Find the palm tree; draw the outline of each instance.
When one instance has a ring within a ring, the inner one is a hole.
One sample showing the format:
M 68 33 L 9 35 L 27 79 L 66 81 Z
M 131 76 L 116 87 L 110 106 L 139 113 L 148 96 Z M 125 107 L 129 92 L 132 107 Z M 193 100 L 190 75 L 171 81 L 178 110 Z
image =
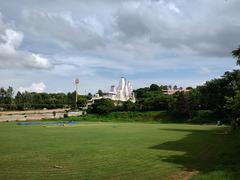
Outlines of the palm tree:
M 237 58 L 237 60 L 236 64 L 239 65 L 240 65 L 240 45 L 238 48 L 232 51 L 232 54 L 234 58 Z

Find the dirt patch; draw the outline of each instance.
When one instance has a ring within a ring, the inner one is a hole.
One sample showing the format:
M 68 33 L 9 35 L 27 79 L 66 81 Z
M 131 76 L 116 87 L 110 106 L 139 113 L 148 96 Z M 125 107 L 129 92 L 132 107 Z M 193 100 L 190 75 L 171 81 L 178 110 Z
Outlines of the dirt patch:
M 13 115 L 18 114 L 16 115 L 23 114 L 32 114 L 47 113 L 52 113 L 53 111 L 58 112 L 65 112 L 65 110 L 70 110 L 68 109 L 51 109 L 47 110 L 49 109 L 43 110 L 44 109 L 40 110 L 33 110 L 17 111 L 0 111 L 0 115 Z
M 49 110 L 37 110 L 19 111 L 6 111 L 0 112 L 0 122 L 4 122 L 19 121 L 35 120 L 48 119 L 59 118 L 63 118 L 64 116 L 65 111 L 70 109 L 51 109 Z M 82 115 L 82 111 L 75 112 L 71 111 L 69 113 L 68 111 L 68 116 L 78 116 Z

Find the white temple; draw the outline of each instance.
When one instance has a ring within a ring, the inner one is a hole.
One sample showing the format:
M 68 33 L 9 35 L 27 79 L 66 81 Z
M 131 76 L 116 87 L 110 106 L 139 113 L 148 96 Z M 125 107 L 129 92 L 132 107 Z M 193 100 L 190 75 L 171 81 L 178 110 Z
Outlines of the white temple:
M 131 83 L 126 81 L 126 78 L 122 77 L 121 78 L 119 84 L 117 88 L 113 85 L 111 87 L 109 92 L 105 93 L 104 92 L 103 98 L 108 98 L 117 101 L 126 101 L 131 100 L 129 101 L 136 102 L 135 97 Z

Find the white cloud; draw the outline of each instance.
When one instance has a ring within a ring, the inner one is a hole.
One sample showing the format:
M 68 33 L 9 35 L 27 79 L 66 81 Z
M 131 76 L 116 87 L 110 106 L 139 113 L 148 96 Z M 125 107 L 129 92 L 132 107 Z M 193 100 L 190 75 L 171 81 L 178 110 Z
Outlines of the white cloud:
M 140 52 L 143 47 L 150 49 L 157 45 L 158 46 L 157 53 L 160 49 L 163 51 L 173 50 L 180 55 L 192 55 L 210 57 L 219 57 L 228 56 L 232 48 L 236 47 L 240 40 L 238 37 L 239 31 L 239 22 L 237 14 L 230 19 L 228 15 L 232 13 L 232 6 L 239 7 L 240 3 L 235 0 L 227 3 L 224 0 L 217 3 L 209 2 L 205 0 L 199 1 L 199 0 L 192 2 L 167 0 L 142 0 L 138 1 L 134 0 L 126 1 L 123 0 L 112 3 L 105 1 L 98 3 L 94 1 L 82 3 L 74 3 L 71 1 L 67 3 L 60 2 L 70 8 L 63 10 L 55 10 L 51 5 L 51 8 L 31 8 L 23 10 L 23 18 L 21 22 L 24 31 L 36 42 L 50 43 L 52 46 L 56 46 L 64 49 L 65 53 L 73 53 L 72 49 L 79 52 L 86 51 L 95 51 L 96 49 L 107 50 L 106 48 L 116 46 L 122 51 L 126 46 L 133 47 L 129 53 Z M 74 10 L 77 5 L 81 8 L 81 12 Z M 103 11 L 95 9 L 104 7 L 109 10 Z M 142 43 L 142 47 L 138 45 Z
M 210 68 L 206 67 L 202 67 L 199 72 L 204 75 L 207 75 L 211 73 L 212 71 Z
M 19 46 L 21 45 L 24 38 L 24 34 L 21 32 L 16 31 L 10 28 L 5 27 L 2 21 L 0 15 L 0 64 L 0 68 L 24 68 L 47 69 L 51 67 L 51 64 L 48 59 L 41 56 L 41 55 L 33 53 L 26 51 L 19 50 Z
M 16 53 L 16 49 L 21 43 L 23 39 L 23 34 L 15 31 L 11 29 L 6 29 L 5 32 L 5 34 L 0 34 L 1 40 L 2 42 L 0 44 L 0 53 L 12 54 Z
M 169 9 L 177 13 L 180 13 L 181 12 L 179 8 L 178 9 L 174 3 L 168 3 L 168 5 Z
M 32 85 L 28 87 L 20 87 L 18 90 L 18 91 L 23 92 L 27 91 L 30 92 L 35 92 L 40 93 L 45 91 L 46 87 L 46 85 L 42 82 L 38 83 L 32 83 Z
M 155 44 L 159 45 L 159 49 L 166 51 L 172 49 L 177 53 L 181 55 L 185 54 L 190 55 L 210 57 L 218 57 L 229 56 L 231 50 L 237 46 L 240 41 L 239 34 L 240 22 L 238 17 L 240 14 L 235 10 L 235 16 L 231 16 L 231 18 L 227 15 L 232 14 L 232 8 L 228 9 L 233 5 L 240 7 L 239 1 L 233 0 L 230 2 L 222 1 L 215 3 L 209 3 L 209 1 L 193 1 L 189 2 L 181 1 L 153 1 L 145 0 L 136 2 L 135 0 L 135 5 L 125 6 L 127 5 L 120 6 L 115 16 L 116 18 L 116 31 L 118 31 L 120 41 L 134 46 L 143 40 L 145 40 L 145 45 L 150 48 Z M 128 5 L 128 2 L 123 3 Z M 181 10 L 177 7 L 180 6 Z
M 87 16 L 76 19 L 72 17 L 71 13 L 62 12 L 56 13 L 47 12 L 41 11 L 24 11 L 23 15 L 24 17 L 24 22 L 26 25 L 30 25 L 29 30 L 27 30 L 34 38 L 39 40 L 43 39 L 56 45 L 66 50 L 81 50 L 96 49 L 97 47 L 104 46 L 106 42 L 105 42 L 103 38 L 104 32 L 104 27 L 96 17 L 92 16 Z
M 15 48 L 18 48 L 22 41 L 24 37 L 22 33 L 14 31 L 15 30 L 10 29 L 6 29 L 5 32 L 5 36 L 3 35 L 1 35 L 2 39 L 5 41 L 5 44 L 1 44 L 2 49 L 3 48 L 5 47 L 7 49 L 5 50 L 10 49 L 10 52 L 15 50 Z
M 48 59 L 43 57 L 40 57 L 42 56 L 37 54 L 31 53 L 29 57 L 29 67 L 37 68 L 42 69 L 46 69 L 51 67 L 51 64 L 50 64 Z

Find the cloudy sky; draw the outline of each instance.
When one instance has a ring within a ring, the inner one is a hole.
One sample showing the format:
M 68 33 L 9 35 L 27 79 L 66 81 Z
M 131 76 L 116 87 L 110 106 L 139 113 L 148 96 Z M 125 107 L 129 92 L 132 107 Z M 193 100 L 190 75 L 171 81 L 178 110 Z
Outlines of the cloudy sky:
M 17 90 L 56 92 L 65 92 L 74 90 L 74 80 L 77 76 L 80 80 L 80 90 L 82 94 L 89 92 L 95 92 L 99 89 L 107 90 L 111 84 L 117 84 L 120 77 L 124 76 L 131 81 L 135 88 L 146 86 L 152 83 L 163 84 L 176 84 L 180 86 L 195 86 L 213 78 L 219 77 L 226 71 L 236 68 L 235 61 L 231 56 L 230 52 L 240 45 L 240 0 L 234 0 L 100 0 L 90 0 L 86 1 L 74 0 L 0 0 L 0 86 L 12 86 Z

